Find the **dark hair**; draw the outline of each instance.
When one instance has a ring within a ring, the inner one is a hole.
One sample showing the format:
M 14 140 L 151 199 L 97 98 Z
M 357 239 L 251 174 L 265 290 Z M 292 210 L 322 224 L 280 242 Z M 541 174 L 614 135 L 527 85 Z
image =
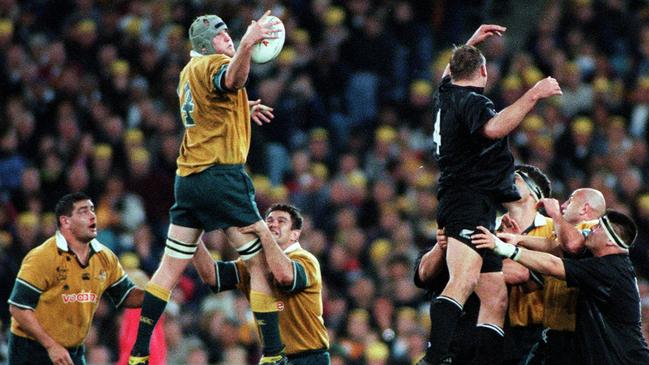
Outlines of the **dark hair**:
M 629 248 L 633 246 L 635 239 L 636 239 L 638 230 L 636 225 L 632 218 L 621 212 L 608 209 L 605 214 L 612 226 L 615 232 L 624 242 Z
M 540 189 L 544 197 L 546 198 L 550 197 L 552 193 L 551 182 L 545 173 L 537 167 L 532 165 L 524 164 L 516 165 L 515 168 L 516 171 L 520 171 L 526 174 Z
M 82 192 L 74 192 L 76 193 L 71 193 L 64 196 L 57 202 L 55 209 L 55 213 L 57 225 L 60 229 L 60 222 L 59 218 L 62 216 L 71 216 L 74 208 L 74 203 L 84 200 L 90 200 L 89 196 Z
M 467 45 L 461 45 L 463 46 L 457 47 L 453 50 L 450 62 L 450 72 L 453 80 L 462 80 L 471 79 L 475 73 L 480 67 L 486 63 L 485 56 L 475 47 Z
M 275 204 L 266 210 L 265 217 L 268 217 L 269 214 L 274 211 L 282 211 L 287 213 L 290 215 L 292 224 L 290 229 L 298 230 L 302 229 L 303 223 L 303 218 L 299 209 L 293 205 L 287 204 Z

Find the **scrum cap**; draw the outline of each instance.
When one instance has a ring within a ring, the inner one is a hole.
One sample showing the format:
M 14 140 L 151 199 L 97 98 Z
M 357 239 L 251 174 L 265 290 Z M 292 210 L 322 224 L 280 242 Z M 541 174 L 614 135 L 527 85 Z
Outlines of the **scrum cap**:
M 227 30 L 227 26 L 221 18 L 215 15 L 203 15 L 195 19 L 189 29 L 189 37 L 192 45 L 192 49 L 197 52 L 203 54 L 213 54 L 216 52 L 212 45 L 212 40 L 216 35 L 225 30 Z

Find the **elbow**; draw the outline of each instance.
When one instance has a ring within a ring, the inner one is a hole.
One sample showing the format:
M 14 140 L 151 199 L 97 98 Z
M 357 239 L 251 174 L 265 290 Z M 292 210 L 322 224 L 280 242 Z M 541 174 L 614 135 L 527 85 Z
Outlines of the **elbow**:
M 288 286 L 293 284 L 294 277 L 293 274 L 292 270 L 290 271 L 283 270 L 276 273 L 274 273 L 274 277 L 277 282 L 280 286 Z
M 574 240 L 570 240 L 562 245 L 562 249 L 566 252 L 573 255 L 578 254 L 582 251 L 584 246 L 583 241 L 583 239 L 572 239 Z
M 483 135 L 484 136 L 489 139 L 499 139 L 504 137 L 507 135 L 506 131 L 505 131 L 500 128 L 499 128 L 490 121 L 483 127 L 482 133 Z

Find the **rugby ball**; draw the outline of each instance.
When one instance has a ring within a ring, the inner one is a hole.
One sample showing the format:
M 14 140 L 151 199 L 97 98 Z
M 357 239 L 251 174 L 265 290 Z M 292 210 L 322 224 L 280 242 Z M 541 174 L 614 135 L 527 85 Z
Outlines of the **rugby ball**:
M 270 16 L 266 19 L 266 23 L 277 23 L 271 28 L 277 31 L 275 34 L 278 38 L 270 39 L 265 39 L 254 45 L 251 55 L 251 60 L 256 63 L 261 64 L 266 63 L 274 59 L 281 51 L 285 41 L 285 28 L 280 19 L 275 16 Z

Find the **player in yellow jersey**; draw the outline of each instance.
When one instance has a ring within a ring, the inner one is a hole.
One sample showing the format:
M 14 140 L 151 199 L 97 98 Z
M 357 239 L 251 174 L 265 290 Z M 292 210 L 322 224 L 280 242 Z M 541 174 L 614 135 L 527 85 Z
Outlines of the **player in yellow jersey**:
M 261 237 L 270 240 L 274 238 L 285 255 L 276 255 L 282 262 L 275 266 L 280 268 L 279 272 L 274 272 L 280 292 L 277 297 L 284 307 L 279 316 L 279 322 L 283 339 L 286 345 L 286 353 L 292 365 L 324 365 L 330 363 L 328 348 L 329 344 L 327 331 L 323 322 L 322 283 L 319 261 L 301 246 L 299 242 L 303 219 L 298 209 L 291 205 L 275 204 L 266 211 L 265 220 L 273 237 Z M 194 258 L 194 263 L 201 277 L 216 293 L 238 288 L 250 298 L 250 274 L 241 259 L 225 262 L 221 261 L 213 262 L 204 245 L 201 244 Z M 258 227 L 250 227 L 245 229 L 255 231 Z
M 589 188 L 582 188 L 574 191 L 569 199 L 560 206 L 556 199 L 545 198 L 540 200 L 539 204 L 553 220 L 557 239 L 538 239 L 507 234 L 499 236 L 509 242 L 531 249 L 548 252 L 560 257 L 582 257 L 585 253 L 585 237 L 593 226 L 597 224 L 599 219 L 606 211 L 606 205 L 602 193 L 597 190 Z M 576 305 L 578 292 L 577 288 L 569 288 L 565 281 L 545 274 L 543 278 L 543 321 L 544 333 L 532 350 L 526 363 L 531 364 L 555 364 L 574 363 L 574 346 L 573 339 L 576 317 Z
M 505 276 L 505 280 L 510 286 L 508 298 L 507 323 L 505 330 L 505 345 L 504 364 L 517 364 L 525 357 L 540 335 L 542 330 L 543 314 L 543 294 L 541 290 L 542 278 L 521 265 L 509 259 L 504 259 L 503 264 L 503 272 Z M 541 170 L 534 166 L 528 165 L 516 165 L 515 180 L 521 199 L 513 202 L 503 204 L 507 209 L 507 214 L 502 218 L 499 230 L 519 233 L 526 236 L 547 238 L 552 239 L 554 235 L 553 221 L 539 213 L 536 206 L 538 201 L 551 194 L 551 187 L 549 179 Z
M 121 266 L 115 254 L 95 239 L 97 235 L 97 225 L 93 202 L 84 193 L 72 193 L 61 198 L 55 208 L 58 228 L 55 235 L 30 251 L 24 258 L 10 297 L 11 331 L 9 338 L 9 364 L 16 365 L 44 364 L 75 365 L 85 364 L 85 351 L 83 343 L 102 295 L 106 293 L 114 305 L 132 308 L 140 307 L 143 299 L 143 291 L 135 287 Z
M 191 59 L 181 72 L 178 86 L 179 108 L 185 131 L 177 162 L 178 166 L 174 189 L 175 202 L 170 211 L 171 222 L 161 264 L 146 287 L 137 338 L 128 364 L 146 364 L 148 360 L 150 336 L 155 325 L 165 308 L 171 292 L 196 251 L 199 239 L 203 232 L 222 230 L 245 262 L 251 274 L 251 307 L 261 334 L 263 351 L 262 364 L 285 364 L 284 346 L 281 341 L 278 323 L 278 304 L 267 276 L 268 269 L 259 253 L 264 245 L 255 234 L 239 232 L 238 228 L 262 221 L 255 202 L 253 185 L 244 168 L 250 145 L 251 119 L 259 124 L 271 121 L 273 110 L 260 104 L 249 102 L 245 88 L 250 68 L 252 47 L 261 41 L 277 37 L 272 28 L 276 23 L 266 21 L 271 12 L 267 11 L 258 21 L 251 22 L 241 40 L 238 48 L 235 47 L 224 21 L 216 15 L 206 15 L 196 18 L 188 30 L 192 46 Z

